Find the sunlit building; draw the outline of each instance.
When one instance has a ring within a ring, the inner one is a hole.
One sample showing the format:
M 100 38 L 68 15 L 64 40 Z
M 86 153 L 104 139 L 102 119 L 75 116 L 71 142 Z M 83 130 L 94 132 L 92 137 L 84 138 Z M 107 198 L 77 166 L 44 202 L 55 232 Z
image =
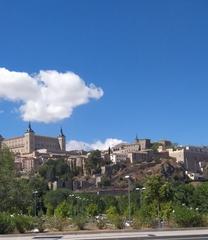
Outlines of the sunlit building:
M 4 139 L 0 134 L 0 146 L 3 147 L 5 146 L 9 148 L 13 153 L 22 155 L 26 155 L 31 154 L 38 150 L 43 149 L 44 149 L 49 152 L 54 153 L 62 153 L 66 151 L 66 139 L 61 128 L 60 133 L 58 137 L 51 137 L 38 135 L 32 130 L 30 122 L 26 131 L 23 136 L 16 137 L 7 139 Z

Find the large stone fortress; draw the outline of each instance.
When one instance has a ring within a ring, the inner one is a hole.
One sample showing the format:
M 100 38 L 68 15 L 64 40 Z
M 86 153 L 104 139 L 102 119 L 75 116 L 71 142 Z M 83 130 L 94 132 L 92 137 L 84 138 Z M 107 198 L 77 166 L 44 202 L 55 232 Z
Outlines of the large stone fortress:
M 13 152 L 17 154 L 24 155 L 30 154 L 37 150 L 44 149 L 49 152 L 54 153 L 62 153 L 66 151 L 66 143 L 65 136 L 61 128 L 58 138 L 45 136 L 36 135 L 34 131 L 32 130 L 30 122 L 26 131 L 23 136 L 8 139 L 4 139 L 0 134 L 0 145 L 1 147 L 6 146 Z

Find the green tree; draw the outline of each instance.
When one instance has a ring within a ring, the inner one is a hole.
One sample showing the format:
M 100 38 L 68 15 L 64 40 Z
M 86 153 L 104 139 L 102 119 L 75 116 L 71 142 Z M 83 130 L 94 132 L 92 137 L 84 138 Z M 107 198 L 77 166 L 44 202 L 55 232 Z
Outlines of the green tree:
M 205 182 L 196 187 L 194 193 L 193 192 L 192 203 L 193 208 L 198 210 L 199 212 L 204 213 L 208 213 L 208 200 L 207 202 L 208 196 L 208 182 Z
M 163 202 L 169 201 L 173 199 L 174 193 L 173 185 L 169 182 L 164 180 L 162 177 L 158 176 L 152 176 L 154 177 L 150 177 L 145 184 L 144 198 L 146 202 L 152 203 L 151 202 L 156 200 L 158 203 L 159 205 L 162 201 Z
M 154 176 L 149 178 L 145 184 L 144 199 L 144 204 L 153 204 L 157 210 L 157 217 L 160 218 L 163 216 L 161 205 L 163 203 L 170 202 L 173 200 L 174 194 L 174 189 L 172 184 L 170 183 L 172 182 L 165 181 L 162 177 L 158 176 Z
M 184 206 L 176 206 L 174 210 L 173 216 L 174 220 L 179 227 L 198 227 L 203 226 L 203 217 L 200 213 L 193 209 L 188 208 Z
M 70 168 L 70 167 L 67 162 L 66 163 L 64 159 L 61 159 L 57 160 L 49 160 L 40 167 L 39 172 L 40 176 L 49 181 L 54 181 L 58 179 L 66 181 L 69 180 L 73 179 L 71 178 L 76 174 Z
M 105 211 L 111 207 L 115 207 L 117 211 L 118 212 L 119 212 L 118 199 L 114 196 L 110 196 L 106 195 L 108 196 L 103 196 L 102 199 L 104 203 L 105 208 L 104 211 Z
M 5 147 L 1 149 L 0 150 L 0 177 L 14 177 L 15 169 L 14 160 L 14 156 L 12 152 L 9 152 L 11 151 L 7 148 Z
M 109 219 L 111 223 L 115 225 L 116 228 L 120 229 L 124 228 L 124 221 L 123 216 L 119 214 L 118 210 L 115 208 L 117 207 L 111 206 L 107 209 L 106 213 L 107 215 L 108 220 Z
M 98 207 L 95 203 L 91 203 L 86 207 L 86 211 L 89 216 L 94 216 L 98 215 L 99 211 Z
M 195 188 L 190 184 L 179 184 L 181 185 L 177 185 L 174 190 L 174 202 L 178 204 L 179 205 L 185 205 L 191 207 L 193 205 L 194 201 L 194 196 Z
M 60 203 L 67 199 L 71 191 L 67 189 L 58 189 L 54 191 L 49 191 L 45 194 L 44 199 L 44 204 L 47 209 L 47 214 L 49 215 L 53 215 L 54 213 L 54 211 Z
M 56 216 L 65 218 L 68 217 L 72 217 L 74 214 L 74 208 L 72 203 L 67 200 L 65 200 L 59 204 L 55 210 L 55 214 Z
M 96 151 L 92 151 L 89 155 L 86 161 L 86 167 L 88 174 L 93 174 L 100 173 L 101 169 L 102 160 L 101 156 L 101 152 L 98 150 L 94 150 Z
M 10 188 L 8 193 L 9 195 L 8 199 L 7 199 L 10 206 L 9 208 L 8 206 L 8 211 L 14 213 L 24 214 L 28 214 L 30 207 L 31 209 L 33 205 L 32 190 L 31 188 L 30 190 L 29 184 L 27 179 L 23 179 L 19 178 L 14 180 L 13 181 L 11 188 Z
M 157 213 L 157 208 L 156 208 L 154 203 L 150 203 L 152 204 L 143 204 L 141 208 L 138 210 L 134 216 L 134 219 L 139 220 L 140 225 L 146 227 L 153 227 L 155 223 L 155 221 L 157 217 L 158 211 Z
M 28 180 L 19 178 L 17 178 L 15 174 L 14 159 L 14 155 L 6 148 L 2 148 L 4 149 L 0 149 L 0 211 L 2 212 L 19 213 L 28 213 L 28 209 L 32 204 L 32 196 L 31 191 L 28 184 Z

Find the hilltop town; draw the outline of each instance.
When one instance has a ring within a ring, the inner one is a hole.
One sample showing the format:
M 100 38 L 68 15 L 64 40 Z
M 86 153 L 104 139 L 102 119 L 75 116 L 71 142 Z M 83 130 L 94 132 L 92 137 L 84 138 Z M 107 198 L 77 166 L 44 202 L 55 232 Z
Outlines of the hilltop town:
M 193 180 L 203 180 L 207 179 L 208 147 L 190 146 L 181 146 L 174 144 L 170 141 L 164 140 L 153 142 L 149 139 L 139 139 L 137 136 L 132 143 L 122 143 L 115 146 L 104 151 L 66 151 L 66 138 L 61 128 L 58 137 L 41 136 L 36 134 L 30 123 L 23 136 L 7 139 L 0 136 L 0 143 L 1 148 L 8 147 L 14 154 L 16 171 L 25 176 L 34 174 L 46 163 L 50 160 L 58 160 L 62 159 L 72 169 L 76 172 L 69 181 L 54 178 L 49 182 L 51 189 L 56 189 L 60 187 L 66 186 L 74 191 L 121 191 L 127 187 L 126 175 L 131 175 L 132 181 L 136 184 L 141 184 L 145 177 L 152 175 L 162 175 L 167 178 L 171 178 L 182 181 Z

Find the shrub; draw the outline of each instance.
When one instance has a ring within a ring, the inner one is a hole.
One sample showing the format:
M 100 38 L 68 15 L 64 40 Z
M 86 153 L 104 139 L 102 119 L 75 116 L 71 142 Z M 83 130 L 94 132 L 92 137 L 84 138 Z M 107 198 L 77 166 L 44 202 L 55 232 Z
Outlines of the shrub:
M 60 203 L 55 210 L 55 215 L 59 217 L 65 218 L 70 216 L 70 214 L 71 216 L 73 211 L 72 206 L 69 202 L 66 201 L 64 201 Z
M 157 218 L 156 208 L 155 208 L 154 204 L 148 204 L 150 205 L 143 204 L 143 205 L 137 213 L 135 217 L 135 225 L 136 227 L 136 222 L 137 220 L 137 224 L 141 223 L 141 227 L 155 227 L 155 223 Z
M 112 222 L 115 226 L 117 229 L 123 229 L 124 227 L 124 221 L 123 217 L 119 215 L 115 215 L 112 220 Z
M 48 191 L 44 196 L 44 205 L 47 209 L 47 214 L 48 216 L 52 216 L 54 215 L 54 211 L 60 203 L 67 199 L 70 193 L 71 192 L 67 189 L 59 189 L 52 191 Z
M 98 228 L 99 229 L 105 229 L 106 227 L 106 221 L 103 219 L 98 219 L 96 223 L 96 225 Z
M 7 213 L 0 213 L 0 234 L 5 234 L 12 233 L 14 231 L 15 227 L 14 221 L 12 216 L 11 216 Z
M 98 215 L 99 211 L 98 206 L 97 204 L 92 203 L 88 205 L 86 209 L 88 215 L 90 216 L 94 216 Z
M 83 216 L 79 216 L 81 217 L 77 217 L 73 218 L 73 222 L 77 227 L 78 230 L 84 230 L 85 224 L 87 223 L 87 219 Z
M 61 217 L 57 216 L 53 216 L 51 217 L 47 217 L 46 222 L 46 224 L 44 224 L 48 227 L 47 228 L 51 229 L 55 229 L 59 231 L 63 231 L 65 227 L 66 228 L 70 223 L 70 221 L 66 218 Z
M 23 215 L 17 215 L 14 217 L 14 221 L 16 229 L 21 233 L 25 233 L 25 232 L 33 229 L 34 227 L 34 219 L 32 217 Z
M 141 229 L 142 227 L 142 223 L 140 218 L 138 217 L 134 217 L 133 221 L 133 225 L 132 225 L 134 229 Z
M 46 219 L 44 216 L 40 216 L 42 217 L 38 217 L 34 218 L 34 226 L 38 229 L 40 233 L 43 233 L 46 227 L 45 225 Z
M 190 209 L 186 207 L 179 206 L 174 209 L 173 218 L 176 224 L 180 227 L 196 227 L 203 226 L 204 224 L 203 220 L 203 216 L 201 215 L 196 211 L 192 209 Z
M 116 228 L 120 229 L 124 228 L 124 220 L 122 216 L 120 216 L 116 208 L 112 206 L 105 212 L 107 213 L 107 217 L 110 221 Z

